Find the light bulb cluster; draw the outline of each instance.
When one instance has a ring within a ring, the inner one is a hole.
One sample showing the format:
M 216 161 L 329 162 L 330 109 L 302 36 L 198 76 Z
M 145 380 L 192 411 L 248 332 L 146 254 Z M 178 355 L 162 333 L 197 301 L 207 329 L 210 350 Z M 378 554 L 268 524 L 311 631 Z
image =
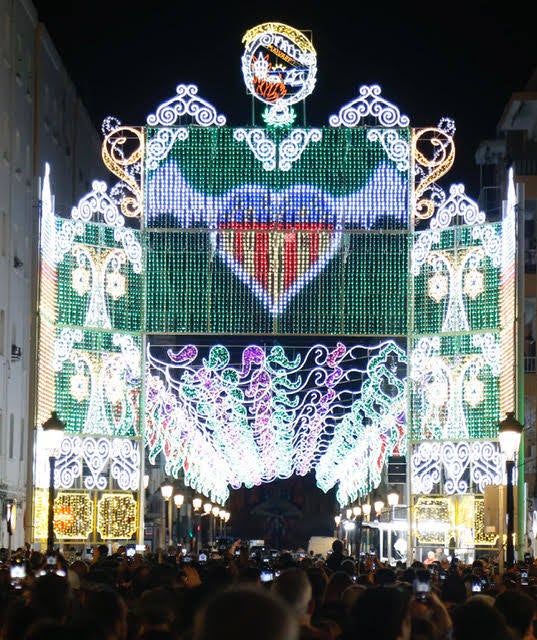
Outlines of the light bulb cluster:
M 186 479 L 194 464 L 200 474 L 202 461 L 206 463 L 201 484 L 219 494 L 215 481 L 237 488 L 242 484 L 248 487 L 297 474 L 302 476 L 315 469 L 319 486 L 326 491 L 339 482 L 342 496 L 366 492 L 380 481 L 380 473 L 386 456 L 404 448 L 405 353 L 395 342 L 388 340 L 379 344 L 346 346 L 341 341 L 330 347 L 322 344 L 300 348 L 294 343 L 292 350 L 279 345 L 270 347 L 253 344 L 239 350 L 216 344 L 207 349 L 190 344 L 175 349 L 149 344 L 148 355 L 146 442 L 151 460 L 163 451 L 168 472 L 184 470 Z M 373 469 L 368 482 L 360 478 L 369 465 L 356 466 L 355 461 L 365 455 Z
M 500 225 L 487 225 L 487 234 L 479 234 L 480 228 L 462 227 L 450 228 L 438 234 L 437 241 L 428 247 L 426 255 L 421 254 L 421 264 L 417 269 L 413 284 L 415 301 L 414 326 L 416 333 L 431 333 L 494 330 L 499 327 L 500 265 L 497 260 L 498 250 L 491 251 L 501 237 Z M 414 248 L 416 254 L 421 249 L 420 234 Z M 495 237 L 493 245 L 491 234 Z
M 58 491 L 54 501 L 54 533 L 59 538 L 67 540 L 86 540 L 93 530 L 94 520 L 94 506 L 90 496 L 87 492 L 78 492 Z M 48 490 L 37 488 L 34 492 L 34 534 L 36 539 L 43 540 L 47 538 L 48 512 Z
M 96 529 L 103 539 L 108 540 L 118 539 L 119 540 L 130 540 L 136 531 L 138 518 L 138 504 L 132 493 L 111 493 L 102 495 L 97 504 L 97 520 Z
M 499 342 L 497 334 L 475 334 L 422 337 L 411 345 L 411 376 L 414 387 L 411 404 L 413 422 L 412 439 L 417 441 L 433 439 L 444 440 L 456 440 L 472 438 L 494 438 L 497 434 L 497 419 L 499 408 L 499 376 L 501 369 Z

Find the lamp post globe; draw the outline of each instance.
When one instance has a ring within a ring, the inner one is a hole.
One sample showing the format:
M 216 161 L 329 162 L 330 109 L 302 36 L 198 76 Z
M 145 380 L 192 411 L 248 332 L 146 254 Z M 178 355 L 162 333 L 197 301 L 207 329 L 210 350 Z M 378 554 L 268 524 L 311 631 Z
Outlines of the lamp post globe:
M 507 568 L 513 567 L 515 559 L 514 548 L 514 500 L 513 477 L 515 466 L 515 459 L 520 447 L 521 439 L 524 427 L 516 418 L 514 412 L 508 412 L 505 419 L 500 422 L 499 429 L 499 440 L 501 452 L 505 454 L 506 460 L 506 503 L 506 520 L 507 526 L 506 549 L 506 564 Z
M 42 434 L 41 443 L 48 455 L 49 463 L 49 491 L 47 529 L 47 553 L 53 553 L 54 545 L 54 510 L 55 488 L 55 463 L 64 434 L 65 430 L 65 423 L 61 421 L 56 411 L 52 411 L 50 416 L 41 426 Z

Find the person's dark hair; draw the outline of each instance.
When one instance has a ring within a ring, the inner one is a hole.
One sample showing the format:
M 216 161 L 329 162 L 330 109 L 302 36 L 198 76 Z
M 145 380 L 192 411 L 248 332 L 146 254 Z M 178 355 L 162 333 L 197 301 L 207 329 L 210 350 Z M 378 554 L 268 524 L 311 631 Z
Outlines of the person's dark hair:
M 411 640 L 438 640 L 439 633 L 434 624 L 430 619 L 422 616 L 413 616 L 411 623 Z
M 87 589 L 85 595 L 85 601 L 81 613 L 81 620 L 86 623 L 91 627 L 100 629 L 103 637 L 117 633 L 118 629 L 126 622 L 126 617 L 127 609 L 122 597 L 113 589 L 104 585 L 96 585 L 91 588 Z
M 260 579 L 261 570 L 257 567 L 251 566 L 247 566 L 239 568 L 238 577 L 238 581 L 244 583 L 257 583 Z
M 276 594 L 284 600 L 298 615 L 302 615 L 306 613 L 312 599 L 312 586 L 306 572 L 302 569 L 297 567 L 284 570 L 279 576 L 274 579 L 271 588 L 271 592 Z
M 105 544 L 101 544 L 97 547 L 99 554 L 99 558 L 103 558 L 108 556 L 109 550 L 107 545 Z
M 313 597 L 318 604 L 320 604 L 324 595 L 327 583 L 327 579 L 326 575 L 320 568 L 316 567 L 311 568 L 307 569 L 307 574 L 309 579 L 312 586 L 312 593 Z
M 533 598 L 523 592 L 511 590 L 508 590 L 498 595 L 495 600 L 494 607 L 502 613 L 508 626 L 514 631 L 518 638 L 523 638 L 530 628 L 536 608 L 536 604 Z
M 299 634 L 298 621 L 288 606 L 278 597 L 261 586 L 243 585 L 229 588 L 217 593 L 207 600 L 194 616 L 193 640 L 252 640 L 298 640 Z
M 37 619 L 37 615 L 35 611 L 32 607 L 28 607 L 22 598 L 17 598 L 9 601 L 5 612 L 2 612 L 2 625 L 0 629 L 2 640 L 18 640 L 25 637 L 26 632 Z
M 360 638 L 360 640 L 396 640 L 401 634 L 402 627 L 409 614 L 410 594 L 404 590 L 391 586 L 389 587 L 375 587 L 366 589 L 362 595 L 356 599 L 349 612 L 348 621 L 348 635 L 352 638 Z
M 335 539 L 332 544 L 332 551 L 335 553 L 343 553 L 344 547 L 343 541 L 340 539 Z
M 351 558 L 346 558 L 341 562 L 340 566 L 340 570 L 345 572 L 352 576 L 356 574 L 356 566 L 354 560 L 350 559 Z
M 441 599 L 446 602 L 457 604 L 463 603 L 466 599 L 467 593 L 464 581 L 461 577 L 455 574 L 449 574 L 443 582 L 441 589 Z
M 62 623 L 56 620 L 46 619 L 41 619 L 31 625 L 24 636 L 24 640 L 72 640 L 71 630 Z
M 488 640 L 513 640 L 508 628 L 504 617 L 499 610 L 480 600 L 475 599 L 460 604 L 455 607 L 451 615 L 453 623 L 453 640 L 476 640 L 476 638 L 485 638 Z
M 383 567 L 378 569 L 374 576 L 374 584 L 380 586 L 386 586 L 395 584 L 396 580 L 396 574 L 394 570 L 387 567 Z
M 175 601 L 172 591 L 165 587 L 157 587 L 143 593 L 139 601 L 138 610 L 138 615 L 139 623 L 145 627 L 153 627 L 159 625 L 166 625 L 170 627 L 175 618 Z
M 354 584 L 352 577 L 347 573 L 343 571 L 336 571 L 330 575 L 327 583 L 323 597 L 323 604 L 333 601 L 341 601 L 342 595 L 346 588 Z
M 70 613 L 71 597 L 71 590 L 66 577 L 59 576 L 55 573 L 48 573 L 37 578 L 31 593 L 31 605 L 39 618 L 47 618 L 58 621 L 62 621 Z

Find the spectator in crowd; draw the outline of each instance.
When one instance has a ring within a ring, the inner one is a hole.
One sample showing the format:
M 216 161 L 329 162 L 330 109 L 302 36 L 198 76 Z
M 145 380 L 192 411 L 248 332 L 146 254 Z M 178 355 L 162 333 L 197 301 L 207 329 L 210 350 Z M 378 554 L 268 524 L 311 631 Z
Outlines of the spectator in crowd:
M 494 603 L 494 607 L 503 614 L 508 627 L 512 634 L 514 640 L 521 640 L 527 636 L 532 629 L 532 625 L 536 612 L 536 604 L 534 599 L 521 591 L 507 590 L 497 596 Z
M 350 610 L 344 636 L 345 640 L 410 640 L 411 627 L 410 604 L 410 595 L 407 590 L 391 587 L 369 587 L 360 597 L 356 599 Z
M 452 636 L 453 640 L 476 640 L 476 638 L 482 638 L 488 640 L 512 640 L 504 617 L 498 609 L 489 605 L 481 600 L 473 600 L 457 605 L 454 609 L 451 615 L 453 623 L 453 632 Z
M 300 628 L 300 636 L 301 640 L 311 639 L 324 640 L 332 640 L 333 636 L 330 632 L 312 625 L 311 619 L 314 611 L 315 605 L 311 583 L 306 572 L 301 567 L 285 569 L 272 583 L 271 591 L 276 594 L 287 603 L 297 618 Z
M 344 557 L 344 546 L 343 541 L 339 539 L 335 539 L 332 543 L 332 553 L 328 557 L 325 564 L 327 568 L 330 572 L 334 572 L 340 569 L 340 566 L 343 561 Z
M 195 617 L 193 636 L 193 640 L 299 640 L 299 626 L 296 617 L 285 602 L 274 594 L 259 586 L 244 585 L 239 587 L 232 587 L 219 592 L 200 608 Z

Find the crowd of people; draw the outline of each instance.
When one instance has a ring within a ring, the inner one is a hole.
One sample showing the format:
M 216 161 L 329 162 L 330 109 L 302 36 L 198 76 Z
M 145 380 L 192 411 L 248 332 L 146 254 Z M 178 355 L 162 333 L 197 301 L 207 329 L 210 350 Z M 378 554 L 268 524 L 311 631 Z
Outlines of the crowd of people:
M 446 558 L 429 564 L 415 561 L 408 566 L 383 564 L 371 553 L 356 558 L 346 555 L 341 540 L 334 540 L 331 552 L 326 557 L 286 552 L 266 554 L 259 550 L 254 557 L 249 547 L 236 540 L 228 551 L 201 556 L 183 554 L 180 549 L 165 553 L 130 555 L 124 546 L 111 555 L 106 544 L 96 547 L 91 561 L 21 548 L 0 566 L 0 640 L 383 640 L 532 640 L 537 637 L 537 562 L 520 562 L 499 575 L 496 567 L 483 558 L 467 564 Z

